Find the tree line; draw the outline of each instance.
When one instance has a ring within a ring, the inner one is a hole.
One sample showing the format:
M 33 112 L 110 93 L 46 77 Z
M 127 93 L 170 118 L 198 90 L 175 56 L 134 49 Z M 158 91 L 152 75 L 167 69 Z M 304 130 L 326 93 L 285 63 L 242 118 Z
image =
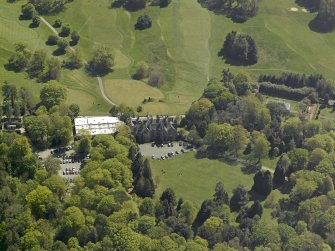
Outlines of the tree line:
M 313 88 L 317 94 L 316 95 L 325 101 L 326 104 L 329 99 L 334 99 L 335 93 L 334 83 L 324 77 L 320 74 L 315 74 L 309 75 L 292 73 L 288 72 L 283 72 L 282 74 L 277 76 L 273 75 L 261 74 L 258 79 L 259 82 L 269 82 L 273 84 L 280 85 L 284 85 L 290 88 L 278 87 L 278 92 L 280 92 L 279 89 L 286 89 L 288 93 L 291 91 L 294 97 L 294 92 L 310 94 L 311 92 L 308 91 L 309 88 Z M 265 84 L 263 90 L 266 91 L 266 87 L 274 90 L 277 88 L 270 84 Z M 299 92 L 299 88 L 303 88 L 300 90 Z M 281 96 L 285 98 L 285 95 Z
M 224 14 L 231 18 L 234 22 L 241 23 L 246 21 L 250 18 L 254 17 L 257 13 L 258 9 L 258 0 L 235 0 L 237 1 L 229 0 L 198 0 L 199 3 L 204 7 L 218 14 Z

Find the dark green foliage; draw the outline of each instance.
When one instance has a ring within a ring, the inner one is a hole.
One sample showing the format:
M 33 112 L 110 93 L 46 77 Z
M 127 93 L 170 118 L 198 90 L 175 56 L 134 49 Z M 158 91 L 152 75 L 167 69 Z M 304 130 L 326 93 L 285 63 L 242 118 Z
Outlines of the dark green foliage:
M 71 50 L 67 50 L 66 54 L 66 58 L 63 62 L 63 66 L 69 69 L 78 69 L 82 67 L 83 65 L 83 59 L 82 59 L 80 51 L 76 49 L 72 50 L 71 48 Z
M 263 212 L 263 208 L 259 201 L 257 200 L 256 200 L 247 211 L 247 216 L 250 218 L 252 218 L 257 215 L 260 217 L 261 217 Z
M 266 196 L 270 194 L 272 190 L 272 176 L 270 172 L 268 171 L 260 171 L 256 173 L 254 177 L 254 183 L 252 188 L 252 192 L 253 191 L 259 194 Z
M 33 4 L 38 12 L 41 14 L 45 14 L 58 12 L 62 10 L 65 4 L 70 1 L 62 0 L 47 0 L 49 1 L 43 0 L 29 0 L 29 2 Z
M 200 209 L 192 225 L 192 229 L 196 232 L 199 227 L 202 226 L 205 221 L 211 216 L 215 202 L 214 204 L 213 200 L 205 200 L 202 204 Z
M 31 28 L 35 28 L 39 26 L 40 25 L 40 21 L 41 21 L 39 17 L 37 16 L 35 16 L 32 18 L 32 22 L 30 26 Z
M 160 201 L 167 201 L 168 204 L 172 206 L 176 206 L 177 203 L 175 193 L 172 188 L 167 188 L 162 194 L 160 198 Z
M 62 39 L 59 39 L 57 43 L 58 49 L 59 54 L 65 54 L 67 48 L 69 44 L 68 43 L 66 39 L 60 38 Z
M 71 45 L 77 45 L 80 39 L 80 36 L 78 32 L 74 31 L 71 33 Z
M 268 83 L 262 82 L 264 83 L 260 83 L 260 86 L 259 91 L 262 93 L 273 96 L 280 97 L 284 97 L 290 99 L 296 100 L 300 100 L 306 97 L 312 93 L 313 89 L 309 87 L 305 87 L 296 89 L 291 88 L 284 85 L 280 85 Z
M 69 111 L 68 115 L 69 115 L 71 119 L 73 119 L 77 117 L 78 117 L 78 116 L 80 112 L 80 108 L 78 104 L 71 104 L 69 107 Z
M 230 207 L 231 211 L 238 211 L 243 207 L 246 205 L 249 200 L 249 196 L 248 192 L 243 186 L 239 185 L 233 190 L 233 195 L 230 200 Z
M 213 201 L 219 205 L 221 205 L 225 204 L 229 205 L 229 200 L 228 193 L 225 191 L 224 186 L 222 182 L 218 182 L 216 185 L 215 190 L 215 192 L 213 196 Z
M 232 15 L 232 19 L 233 21 L 238 23 L 242 23 L 246 21 L 250 18 L 256 15 L 258 8 L 258 0 L 241 0 L 243 1 L 239 1 L 238 0 L 239 4 L 233 11 Z
M 219 53 L 219 56 L 222 56 L 230 63 L 238 65 L 242 64 L 243 65 L 249 65 L 256 64 L 258 60 L 258 53 L 256 44 L 254 40 L 250 35 L 244 34 L 240 34 L 235 31 L 232 31 L 227 35 L 222 49 Z
M 48 39 L 46 43 L 49 45 L 56 45 L 59 39 L 57 35 L 49 35 Z
M 151 197 L 154 195 L 155 191 L 155 186 L 153 181 L 152 174 L 150 166 L 150 163 L 148 159 L 144 159 L 143 165 L 142 163 L 139 168 L 135 167 L 133 174 L 136 179 L 134 183 L 134 190 L 137 195 L 143 198 L 147 197 Z M 138 158 L 136 162 L 141 161 Z
M 36 11 L 34 5 L 30 3 L 28 3 L 24 5 L 23 4 L 21 8 L 22 16 L 23 19 L 28 19 L 28 20 L 33 18 L 36 14 Z
M 53 25 L 54 28 L 60 28 L 62 25 L 62 21 L 60 19 L 56 19 Z
M 274 183 L 279 186 L 283 184 L 285 182 L 286 174 L 290 165 L 290 160 L 286 154 L 283 154 L 280 158 L 277 163 L 276 168 L 274 173 L 273 182 Z
M 118 116 L 120 119 L 121 120 L 126 123 L 129 123 L 131 118 L 135 116 L 135 111 L 133 110 L 134 109 L 123 104 L 118 105 L 120 106 L 112 106 L 109 112 L 112 116 Z
M 64 37 L 68 37 L 70 34 L 71 30 L 71 26 L 68 24 L 64 24 L 61 28 L 61 32 L 60 30 L 59 36 Z
M 142 15 L 144 16 L 139 16 L 135 25 L 135 29 L 140 30 L 142 30 L 150 28 L 152 26 L 152 22 L 150 17 L 147 15 Z
M 335 26 L 335 3 L 332 1 L 322 0 L 318 1 L 320 2 L 318 8 L 318 14 L 315 18 L 315 19 L 310 22 L 310 25 L 311 29 L 315 31 L 324 33 L 325 32 L 330 32 L 334 30 Z
M 318 74 L 307 75 L 303 74 L 298 74 L 287 72 L 283 72 L 280 76 L 261 74 L 259 77 L 258 81 L 262 83 L 259 91 L 263 91 L 268 94 L 276 96 L 287 97 L 294 99 L 301 99 L 311 94 L 314 89 L 317 92 L 318 96 L 325 99 L 325 103 L 326 102 L 334 97 L 335 93 L 335 89 L 332 83 L 326 80 L 322 75 Z M 264 87 L 262 82 L 269 82 L 278 86 L 276 87 L 267 83 L 264 83 Z
M 147 0 L 124 0 L 120 2 L 123 4 L 124 8 L 128 9 L 126 10 L 134 11 L 145 8 L 146 6 L 146 4 Z
M 87 68 L 91 74 L 96 75 L 105 75 L 109 73 L 113 69 L 111 69 L 114 64 L 114 57 L 109 48 L 105 47 L 100 47 L 95 50 L 93 57 L 88 63 L 88 68 Z
M 171 2 L 171 0 L 159 0 L 159 4 L 160 8 L 164 8 L 168 6 Z

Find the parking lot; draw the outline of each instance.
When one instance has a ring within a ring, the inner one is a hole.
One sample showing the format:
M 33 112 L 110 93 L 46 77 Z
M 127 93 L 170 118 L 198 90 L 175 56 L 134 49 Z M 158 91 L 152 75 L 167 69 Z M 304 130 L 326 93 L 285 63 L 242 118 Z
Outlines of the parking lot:
M 153 147 L 151 143 L 148 143 L 139 145 L 142 155 L 152 158 L 154 156 L 155 159 L 158 159 L 163 160 L 162 156 L 166 159 L 172 158 L 174 156 L 179 154 L 183 154 L 181 153 L 187 151 L 184 147 L 179 145 L 178 142 L 174 142 L 172 147 L 167 145 L 169 144 L 164 144 L 163 146 L 159 146 L 155 145 Z
M 62 177 L 66 178 L 71 181 L 74 177 L 78 176 L 80 168 L 81 162 L 79 159 L 76 159 L 72 157 L 74 153 L 73 149 L 61 151 L 55 151 L 55 149 L 47 149 L 47 150 L 39 152 L 35 152 L 42 158 L 42 160 L 47 158 L 48 156 L 52 156 L 57 158 L 59 159 L 61 164 L 60 163 L 61 168 L 59 171 L 59 175 Z

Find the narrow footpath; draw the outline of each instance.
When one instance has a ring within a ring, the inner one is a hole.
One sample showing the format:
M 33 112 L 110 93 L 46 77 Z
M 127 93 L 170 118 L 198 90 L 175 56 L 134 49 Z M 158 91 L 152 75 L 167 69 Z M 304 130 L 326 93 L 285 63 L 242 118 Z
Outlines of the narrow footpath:
M 99 85 L 99 88 L 103 98 L 105 99 L 105 101 L 114 106 L 119 106 L 109 99 L 105 93 L 102 78 L 99 76 L 98 76 L 96 77 Z M 57 30 L 43 17 L 41 16 L 39 16 L 41 20 L 53 33 L 59 37 Z M 88 63 L 84 58 L 84 63 L 86 64 Z M 75 50 L 71 47 L 70 48 L 71 50 Z

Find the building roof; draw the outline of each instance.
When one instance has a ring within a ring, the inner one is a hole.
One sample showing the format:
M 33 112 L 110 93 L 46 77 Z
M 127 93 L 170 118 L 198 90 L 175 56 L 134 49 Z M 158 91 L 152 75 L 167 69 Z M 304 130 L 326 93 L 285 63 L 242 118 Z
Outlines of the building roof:
M 76 134 L 80 133 L 80 130 L 85 130 L 89 131 L 92 135 L 103 134 L 111 134 L 116 132 L 119 125 L 123 123 L 117 117 L 105 116 L 100 116 L 98 117 L 81 117 L 75 118 L 75 126 Z

